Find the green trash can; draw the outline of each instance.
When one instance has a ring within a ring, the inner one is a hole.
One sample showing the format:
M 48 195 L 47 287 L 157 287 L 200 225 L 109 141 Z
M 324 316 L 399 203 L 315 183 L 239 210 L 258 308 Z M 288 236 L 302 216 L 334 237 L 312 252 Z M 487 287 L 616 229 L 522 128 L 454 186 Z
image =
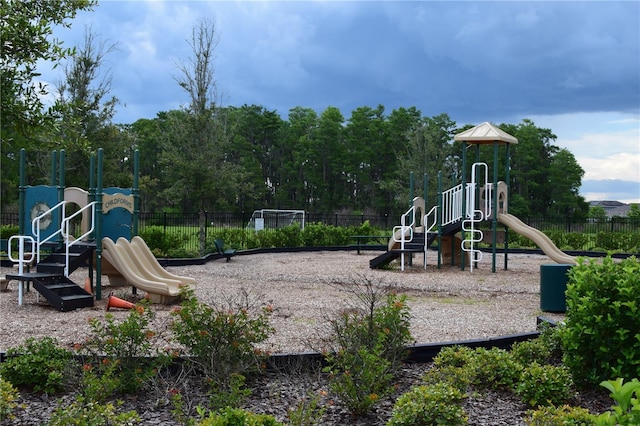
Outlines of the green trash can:
M 573 265 L 567 264 L 545 264 L 540 266 L 540 309 L 545 312 L 566 313 L 566 291 L 568 279 L 568 272 Z

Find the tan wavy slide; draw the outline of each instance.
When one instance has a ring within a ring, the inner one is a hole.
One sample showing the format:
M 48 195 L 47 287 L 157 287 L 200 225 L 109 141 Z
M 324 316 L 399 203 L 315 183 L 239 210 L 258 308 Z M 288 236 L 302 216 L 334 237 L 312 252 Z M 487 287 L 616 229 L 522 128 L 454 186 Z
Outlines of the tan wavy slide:
M 147 293 L 153 303 L 171 303 L 179 297 L 181 286 L 188 285 L 195 289 L 195 280 L 192 278 L 174 275 L 165 270 L 157 261 L 143 239 L 135 236 L 131 243 L 124 238 L 120 238 L 115 244 L 110 238 L 103 238 L 102 242 L 103 248 L 102 255 L 104 259 L 124 277 L 129 284 Z
M 551 259 L 557 263 L 562 264 L 569 264 L 573 265 L 577 264 L 575 258 L 563 252 L 542 232 L 525 224 L 516 217 L 510 214 L 498 214 L 498 220 L 505 225 L 519 234 L 528 238 L 538 245 L 539 248 Z

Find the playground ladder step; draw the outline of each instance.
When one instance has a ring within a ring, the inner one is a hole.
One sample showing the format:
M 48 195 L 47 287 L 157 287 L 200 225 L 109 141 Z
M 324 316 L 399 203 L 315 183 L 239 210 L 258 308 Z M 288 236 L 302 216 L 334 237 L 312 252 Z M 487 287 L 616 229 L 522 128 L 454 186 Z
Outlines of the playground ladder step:
M 55 308 L 60 311 L 66 312 L 85 307 L 90 307 L 94 306 L 94 301 L 93 296 L 84 289 L 63 275 L 38 272 L 20 274 L 8 274 L 7 279 L 32 282 L 35 289 Z
M 96 247 L 95 243 L 79 242 L 69 247 L 69 273 L 86 264 L 87 261 L 91 262 Z M 43 259 L 36 266 L 36 270 L 39 272 L 64 274 L 66 254 L 64 248 L 60 248 Z

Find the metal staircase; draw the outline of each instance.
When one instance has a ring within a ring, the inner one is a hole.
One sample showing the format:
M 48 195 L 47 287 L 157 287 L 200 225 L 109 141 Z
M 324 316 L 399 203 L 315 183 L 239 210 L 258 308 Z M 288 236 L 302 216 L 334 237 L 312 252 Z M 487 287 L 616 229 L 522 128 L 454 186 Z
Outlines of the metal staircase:
M 82 213 L 83 209 L 68 217 L 64 217 L 64 201 L 33 220 L 32 229 L 35 238 L 28 236 L 12 236 L 9 241 L 9 258 L 14 262 L 18 263 L 18 274 L 6 274 L 6 279 L 20 281 L 18 303 L 22 304 L 23 283 L 32 282 L 35 289 L 53 306 L 58 310 L 64 312 L 94 305 L 93 295 L 69 279 L 69 275 L 78 268 L 85 266 L 92 268 L 93 256 L 96 246 L 94 242 L 81 241 L 93 232 L 94 225 L 92 220 L 91 228 L 83 235 L 76 239 L 70 238 L 70 223 L 73 218 Z M 59 209 L 63 212 L 60 229 L 41 241 L 41 222 L 55 209 Z M 17 259 L 12 256 L 11 249 L 13 239 L 17 240 L 19 251 Z M 24 266 L 35 260 L 35 272 L 25 272 Z M 43 257 L 46 246 L 53 246 L 57 248 Z M 59 235 L 63 243 L 54 243 L 53 239 Z M 25 242 L 31 244 L 30 254 L 26 252 Z M 95 203 L 90 203 L 86 208 L 93 209 Z

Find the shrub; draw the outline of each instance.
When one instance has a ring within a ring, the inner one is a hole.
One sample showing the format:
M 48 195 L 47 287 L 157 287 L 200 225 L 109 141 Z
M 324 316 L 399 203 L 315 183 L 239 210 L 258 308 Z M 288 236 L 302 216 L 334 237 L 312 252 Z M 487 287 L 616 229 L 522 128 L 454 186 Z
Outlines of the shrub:
M 71 360 L 71 353 L 67 350 L 58 346 L 57 339 L 50 337 L 46 337 L 39 339 L 29 338 L 21 345 L 7 350 L 7 359 L 0 366 L 0 375 L 16 387 L 24 386 L 32 388 L 36 391 L 41 391 L 47 393 L 54 393 L 63 389 L 65 384 L 65 371 L 70 368 Z
M 48 426 L 65 426 L 74 425 L 83 426 L 87 425 L 96 426 L 127 426 L 140 421 L 138 414 L 134 410 L 121 413 L 116 413 L 116 405 L 112 404 L 103 404 L 89 401 L 85 401 L 82 397 L 78 397 L 77 399 L 69 404 L 61 404 L 52 413 Z M 121 406 L 121 401 L 116 404 Z
M 621 377 L 615 380 L 603 381 L 600 385 L 611 391 L 611 397 L 616 401 L 616 405 L 610 411 L 603 413 L 595 419 L 598 426 L 611 425 L 636 425 L 640 424 L 640 380 L 634 379 L 626 383 Z
M 279 426 L 284 424 L 279 422 L 272 416 L 264 414 L 255 414 L 242 409 L 228 407 L 218 412 L 210 412 L 209 417 L 197 423 L 200 426 Z
M 584 426 L 593 424 L 593 417 L 588 410 L 580 407 L 573 407 L 564 405 L 559 407 L 551 406 L 545 406 L 528 412 L 525 421 L 527 425 L 532 426 Z
M 477 348 L 474 353 L 470 366 L 471 370 L 471 379 L 472 383 L 482 388 L 504 388 L 513 389 L 514 385 L 520 378 L 523 367 L 517 362 L 514 359 L 510 352 L 502 349 L 496 348 L 487 349 L 483 348 Z
M 446 424 L 447 425 L 467 425 L 467 416 L 459 403 L 464 397 L 464 393 L 447 383 L 440 383 L 427 386 L 418 386 L 400 396 L 394 405 L 391 417 L 387 426 L 421 426 Z
M 511 353 L 515 361 L 523 366 L 527 366 L 534 363 L 541 364 L 548 364 L 552 356 L 552 350 L 547 344 L 547 342 L 541 338 L 519 342 L 512 344 Z
M 610 377 L 640 377 L 640 341 L 637 337 L 640 329 L 640 287 L 637 280 L 640 275 L 640 263 L 634 256 L 617 263 L 608 255 L 600 263 L 593 262 L 587 263 L 582 260 L 570 270 L 567 291 L 567 308 L 566 321 L 562 333 L 562 342 L 565 353 L 564 361 L 574 375 L 574 379 L 592 383 L 598 383 Z
M 239 299 L 211 305 L 198 301 L 191 289 L 185 287 L 182 292 L 184 299 L 180 307 L 172 312 L 173 318 L 171 328 L 176 341 L 185 347 L 188 356 L 185 361 L 194 365 L 211 385 L 214 391 L 219 392 L 224 390 L 235 392 L 233 386 L 237 385 L 237 379 L 245 373 L 259 370 L 266 354 L 255 347 L 266 340 L 273 331 L 268 321 L 273 308 L 254 303 L 246 292 L 242 293 Z
M 8 239 L 12 236 L 20 234 L 19 233 L 19 226 L 15 225 L 3 225 L 1 226 L 0 227 L 0 239 Z
M 358 305 L 339 314 L 338 318 L 330 320 L 331 335 L 333 350 L 327 357 L 328 365 L 325 370 L 330 373 L 330 387 L 354 414 L 364 414 L 375 404 L 380 397 L 392 391 L 391 384 L 394 372 L 406 355 L 407 351 L 406 346 L 411 340 L 409 328 L 409 310 L 403 297 L 376 286 L 366 278 L 360 283 L 352 283 L 346 288 L 356 296 Z
M 390 371 L 390 362 L 381 356 L 382 351 L 380 347 L 371 349 L 362 347 L 353 352 L 349 350 L 341 350 L 336 354 L 327 356 L 328 367 L 324 370 L 329 373 L 330 388 L 341 400 L 350 411 L 357 415 L 366 414 L 379 399 L 392 391 L 391 382 L 393 377 Z
M 471 379 L 469 369 L 465 367 L 459 367 L 448 365 L 444 365 L 440 366 L 435 366 L 426 372 L 423 377 L 423 381 L 428 384 L 446 383 L 456 388 L 462 392 L 466 392 L 471 383 Z
M 157 334 L 148 327 L 155 315 L 152 310 L 141 305 L 137 305 L 135 309 L 131 309 L 123 321 L 117 321 L 112 314 L 106 313 L 104 319 L 91 318 L 89 322 L 92 330 L 92 336 L 88 338 L 84 344 L 75 344 L 74 349 L 85 358 L 84 373 L 84 389 L 90 394 L 95 395 L 90 397 L 93 402 L 99 398 L 107 398 L 111 392 L 134 393 L 141 389 L 154 374 L 156 370 L 167 360 L 154 349 L 153 340 Z
M 553 405 L 557 406 L 566 403 L 572 396 L 572 392 L 573 384 L 570 373 L 566 367 L 562 367 L 547 365 L 542 365 L 534 363 L 525 368 L 518 383 L 515 388 L 516 394 L 522 398 L 524 402 L 533 407 L 544 405 Z
M 291 426 L 314 426 L 319 424 L 326 410 L 326 409 L 321 403 L 321 394 L 310 395 L 301 399 L 299 403 L 292 409 L 288 410 L 288 424 Z
M 0 422 L 11 419 L 13 410 L 17 405 L 16 401 L 19 396 L 18 390 L 9 382 L 0 377 Z
M 444 366 L 459 367 L 465 367 L 469 365 L 473 359 L 474 355 L 474 350 L 465 346 L 449 346 L 441 349 L 440 351 L 433 360 L 435 366 L 440 367 Z
M 380 350 L 380 356 L 389 361 L 391 370 L 395 370 L 407 356 L 407 348 L 413 341 L 410 331 L 410 313 L 406 300 L 406 296 L 396 294 L 390 289 L 375 285 L 370 279 L 363 277 L 360 280 L 340 285 L 356 297 L 356 305 L 341 312 L 338 317 L 329 321 L 335 353 L 341 349 L 354 352 L 361 348 Z
M 185 242 L 188 241 L 188 236 L 181 233 L 167 233 L 162 227 L 156 226 L 150 226 L 144 228 L 140 233 L 140 237 L 142 237 L 150 249 L 157 256 L 167 256 L 171 251 L 175 252 L 181 250 Z

